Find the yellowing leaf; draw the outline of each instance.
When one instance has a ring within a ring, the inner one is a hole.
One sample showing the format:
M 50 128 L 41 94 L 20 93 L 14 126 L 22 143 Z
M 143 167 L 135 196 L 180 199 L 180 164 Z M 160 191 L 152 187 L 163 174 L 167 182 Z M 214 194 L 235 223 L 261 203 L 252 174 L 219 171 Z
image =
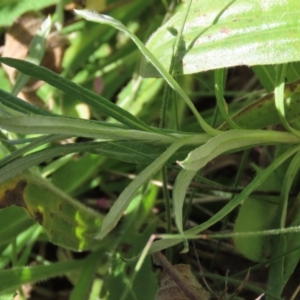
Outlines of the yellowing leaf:
M 96 247 L 97 242 L 93 237 L 97 232 L 101 226 L 102 220 L 102 216 L 96 212 L 86 207 L 77 201 L 69 197 L 46 181 L 36 176 L 29 174 L 22 174 L 10 180 L 0 184 L 0 208 L 4 208 L 12 205 L 20 207 L 26 210 L 29 216 L 40 224 L 44 229 L 48 236 L 50 241 L 57 245 L 77 251 L 88 250 Z

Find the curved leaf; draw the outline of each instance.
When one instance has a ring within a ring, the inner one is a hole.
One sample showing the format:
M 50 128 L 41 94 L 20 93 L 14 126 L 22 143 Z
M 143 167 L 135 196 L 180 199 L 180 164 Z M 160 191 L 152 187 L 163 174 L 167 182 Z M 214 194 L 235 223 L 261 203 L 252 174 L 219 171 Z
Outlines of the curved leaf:
M 299 144 L 299 138 L 292 134 L 284 132 L 257 130 L 230 130 L 219 135 L 213 138 L 203 145 L 190 152 L 186 159 L 179 163 L 184 169 L 193 171 L 197 171 L 206 165 L 210 161 L 214 158 L 224 153 L 235 150 L 241 149 L 247 147 L 253 147 L 256 145 L 270 144 L 281 143 L 288 143 L 292 144 L 295 143 Z

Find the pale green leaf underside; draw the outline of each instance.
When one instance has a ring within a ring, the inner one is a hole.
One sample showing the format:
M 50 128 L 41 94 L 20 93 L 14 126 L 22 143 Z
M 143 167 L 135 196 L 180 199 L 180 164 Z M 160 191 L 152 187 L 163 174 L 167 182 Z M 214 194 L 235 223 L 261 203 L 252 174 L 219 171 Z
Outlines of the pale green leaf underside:
M 174 75 L 189 74 L 213 69 L 243 65 L 260 65 L 286 63 L 300 60 L 300 28 L 298 22 L 300 10 L 299 2 L 295 0 L 277 1 L 270 1 L 260 0 L 256 1 L 238 0 L 234 1 L 228 0 L 215 1 L 193 0 L 192 4 L 190 9 L 174 64 Z M 153 34 L 147 44 L 148 49 L 156 56 L 166 69 L 169 69 L 172 56 L 173 46 L 184 15 L 184 8 Z M 158 73 L 148 61 L 143 60 L 141 66 L 141 74 L 145 77 L 160 77 Z

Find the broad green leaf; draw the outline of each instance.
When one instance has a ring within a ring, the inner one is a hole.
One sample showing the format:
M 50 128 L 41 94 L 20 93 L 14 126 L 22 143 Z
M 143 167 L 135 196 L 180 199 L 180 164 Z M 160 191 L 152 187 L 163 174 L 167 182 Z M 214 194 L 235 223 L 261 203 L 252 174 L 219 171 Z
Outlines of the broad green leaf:
M 298 0 L 274 1 L 256 0 L 258 1 L 238 0 L 234 1 L 230 0 L 211 1 L 201 0 L 193 0 L 187 19 L 174 65 L 174 75 L 189 74 L 220 68 L 226 68 L 239 65 L 260 65 L 286 63 L 300 60 L 299 48 L 300 38 L 300 29 L 298 25 L 298 18 L 300 11 Z M 155 55 L 167 70 L 170 66 L 173 48 L 185 12 L 183 7 L 180 12 L 175 15 L 152 35 L 147 44 L 148 49 Z M 147 59 L 144 59 L 141 66 L 141 74 L 145 77 L 159 77 L 160 75 Z
M 34 223 L 28 216 L 25 212 L 15 207 L 11 207 L 3 210 L 0 210 L 0 245 L 5 244 L 9 242 L 13 239 L 16 238 L 17 235 L 25 230 Z
M 91 237 L 98 232 L 102 222 L 103 216 L 86 207 L 77 201 L 69 197 L 41 178 L 31 175 L 23 174 L 1 184 L 0 187 L 0 208 L 5 208 L 13 205 L 25 209 L 29 216 L 40 224 L 44 229 L 48 235 L 49 239 L 53 243 L 72 250 L 79 251 L 91 249 L 97 247 L 97 241 Z
M 231 118 L 236 124 L 245 129 L 261 129 L 271 125 L 276 125 L 280 123 L 280 119 L 275 105 L 275 101 L 274 92 L 266 95 L 260 99 L 252 103 L 236 113 Z M 300 82 L 299 80 L 286 85 L 285 84 L 284 95 L 284 105 L 286 117 L 289 123 L 293 124 L 294 127 L 300 129 L 299 125 L 300 105 L 299 107 L 298 102 L 300 95 Z M 228 124 L 224 123 L 218 128 L 222 130 L 228 130 Z M 274 82 L 273 90 L 275 86 L 275 76 L 274 78 Z
M 270 229 L 274 228 L 274 221 L 276 218 L 276 211 L 278 207 L 278 198 L 277 202 L 271 201 L 270 197 L 252 197 L 250 196 L 245 199 L 235 221 L 234 228 L 234 232 L 238 233 L 242 232 L 244 233 Z M 259 262 L 267 258 L 270 254 L 270 238 L 263 236 L 243 237 L 239 237 L 234 238 L 234 244 L 237 251 L 245 257 L 253 261 Z

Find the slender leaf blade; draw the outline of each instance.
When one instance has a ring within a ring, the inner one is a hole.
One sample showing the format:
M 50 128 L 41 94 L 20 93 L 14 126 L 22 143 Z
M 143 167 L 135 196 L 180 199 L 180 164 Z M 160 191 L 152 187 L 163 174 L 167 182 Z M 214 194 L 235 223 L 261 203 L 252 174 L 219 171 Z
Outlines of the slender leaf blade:
M 150 131 L 150 127 L 137 118 L 127 111 L 119 107 L 107 99 L 96 94 L 49 70 L 43 67 L 35 65 L 26 61 L 16 59 L 8 58 L 0 58 L 0 62 L 8 65 L 14 68 L 23 73 L 33 77 L 44 81 L 75 98 L 84 102 L 96 109 L 101 111 L 111 117 L 124 124 L 132 128 L 143 130 Z

